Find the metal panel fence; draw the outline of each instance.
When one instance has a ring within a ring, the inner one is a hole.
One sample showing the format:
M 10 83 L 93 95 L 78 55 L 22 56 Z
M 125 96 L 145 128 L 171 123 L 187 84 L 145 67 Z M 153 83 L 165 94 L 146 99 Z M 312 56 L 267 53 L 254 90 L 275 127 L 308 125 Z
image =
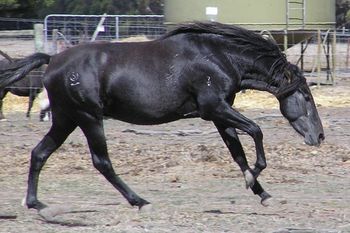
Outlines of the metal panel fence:
M 343 30 L 330 30 L 326 31 L 321 31 L 318 37 L 318 31 L 315 31 L 306 43 L 305 40 L 303 44 L 296 44 L 286 51 L 287 56 L 289 61 L 303 67 L 305 74 L 309 80 L 317 81 L 322 83 L 333 84 L 339 79 L 337 78 L 350 77 L 350 32 Z M 301 58 L 302 57 L 303 63 L 302 65 Z
M 163 15 L 73 15 L 55 14 L 53 15 L 48 15 L 44 21 L 44 35 L 46 44 L 54 35 L 54 30 L 58 31 L 59 35 L 66 43 L 75 44 L 83 42 L 98 40 L 117 40 L 128 37 L 137 36 L 145 36 L 151 39 L 157 38 L 165 32 L 165 28 L 163 22 L 164 19 Z

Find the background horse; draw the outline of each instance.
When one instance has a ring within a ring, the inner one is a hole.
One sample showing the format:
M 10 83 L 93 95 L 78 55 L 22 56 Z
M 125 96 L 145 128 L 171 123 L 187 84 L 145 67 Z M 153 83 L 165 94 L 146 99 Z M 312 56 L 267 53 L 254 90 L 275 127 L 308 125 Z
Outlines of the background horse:
M 20 79 L 31 70 L 44 64 L 49 64 L 44 79 L 44 84 L 47 89 L 52 112 L 52 127 L 32 152 L 29 173 L 26 203 L 29 208 L 42 209 L 47 206 L 37 199 L 37 188 L 40 171 L 49 157 L 78 126 L 87 138 L 94 166 L 127 200 L 131 205 L 141 207 L 149 203 L 140 197 L 125 184 L 115 172 L 109 158 L 103 126 L 103 120 L 105 116 L 131 123 L 148 125 L 165 123 L 191 117 L 198 117 L 214 123 L 222 138 L 244 175 L 247 187 L 261 197 L 261 201 L 264 206 L 271 196 L 262 188 L 257 179 L 262 170 L 267 166 L 263 145 L 263 135 L 259 126 L 232 107 L 236 93 L 245 89 L 253 89 L 271 92 L 279 100 L 281 112 L 308 145 L 320 145 L 324 138 L 323 128 L 311 93 L 298 67 L 287 62 L 286 58 L 273 41 L 267 40 L 255 33 L 242 28 L 218 23 L 202 23 L 198 22 L 179 27 L 159 39 L 147 42 L 127 43 L 99 43 L 79 45 L 52 57 L 46 54 L 38 53 L 21 60 L 0 73 L 0 88 Z M 251 136 L 255 144 L 257 160 L 254 166 L 250 168 L 236 130 L 241 130 Z
M 42 74 L 43 70 L 42 69 L 38 69 L 28 74 L 28 79 L 23 79 L 13 83 L 9 86 L 0 89 L 0 120 L 5 119 L 3 112 L 3 100 L 8 92 L 9 92 L 15 95 L 25 97 L 29 96 L 29 101 L 26 116 L 30 118 L 30 114 L 34 101 L 43 88 L 42 78 Z M 4 52 L 0 51 L 0 54 L 6 58 L 0 61 L 0 70 L 5 69 L 8 65 L 17 60 L 13 59 Z

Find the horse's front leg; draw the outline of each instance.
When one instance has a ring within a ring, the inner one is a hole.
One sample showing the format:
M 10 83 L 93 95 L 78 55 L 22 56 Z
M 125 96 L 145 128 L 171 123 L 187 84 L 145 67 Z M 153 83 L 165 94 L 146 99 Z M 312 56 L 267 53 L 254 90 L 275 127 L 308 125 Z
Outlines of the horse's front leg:
M 246 170 L 244 173 L 247 181 L 248 181 L 247 185 L 251 187 L 253 186 L 255 181 L 260 174 L 267 166 L 263 144 L 263 134 L 259 126 L 249 119 L 230 107 L 224 107 L 222 116 L 227 119 L 228 122 L 236 126 L 233 128 L 237 128 L 245 132 L 253 138 L 255 144 L 256 154 L 256 161 L 255 165 L 253 169 Z
M 249 171 L 249 166 L 242 146 L 235 128 L 227 128 L 223 126 L 216 122 L 214 123 L 218 130 L 222 138 L 229 150 L 233 159 L 239 166 L 245 177 L 246 187 L 249 188 L 253 178 L 252 176 L 246 176 L 247 172 L 245 171 Z M 258 181 L 256 180 L 251 187 L 252 190 L 255 195 L 259 195 L 261 199 L 261 204 L 268 207 L 271 195 L 265 191 Z
M 257 160 L 256 159 L 255 167 L 252 169 L 247 168 L 244 172 L 248 185 L 248 186 L 252 187 L 256 179 L 259 175 L 266 167 L 266 160 L 264 151 L 263 146 L 263 135 L 260 127 L 251 120 L 247 118 L 231 107 L 225 100 L 221 99 L 214 95 L 210 95 L 206 94 L 198 97 L 198 104 L 201 117 L 206 120 L 211 120 L 214 122 L 220 122 L 220 126 L 221 125 L 226 128 L 234 128 L 239 129 L 245 132 L 250 135 L 253 139 L 255 144 Z

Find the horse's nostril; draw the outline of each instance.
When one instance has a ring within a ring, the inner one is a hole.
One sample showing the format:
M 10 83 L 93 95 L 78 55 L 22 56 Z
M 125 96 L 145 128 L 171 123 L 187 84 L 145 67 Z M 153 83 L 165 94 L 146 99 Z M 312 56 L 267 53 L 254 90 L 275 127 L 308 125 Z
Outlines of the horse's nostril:
M 320 133 L 319 136 L 319 142 L 322 142 L 325 138 L 324 134 L 322 133 Z

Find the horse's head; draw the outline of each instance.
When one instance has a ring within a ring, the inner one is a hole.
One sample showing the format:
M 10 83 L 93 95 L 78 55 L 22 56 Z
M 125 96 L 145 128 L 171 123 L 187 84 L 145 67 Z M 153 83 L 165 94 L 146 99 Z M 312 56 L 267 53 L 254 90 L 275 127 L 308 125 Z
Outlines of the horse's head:
M 305 80 L 298 67 L 293 65 L 289 65 L 285 72 L 287 83 L 292 83 L 296 80 L 304 80 L 300 82 L 297 82 L 298 84 L 294 91 L 289 92 L 288 94 L 284 95 L 279 98 L 280 108 L 282 114 L 289 122 L 292 126 L 299 134 L 303 136 L 306 144 L 316 146 L 320 145 L 325 138 L 322 124 L 316 108 L 314 100 L 310 90 Z

